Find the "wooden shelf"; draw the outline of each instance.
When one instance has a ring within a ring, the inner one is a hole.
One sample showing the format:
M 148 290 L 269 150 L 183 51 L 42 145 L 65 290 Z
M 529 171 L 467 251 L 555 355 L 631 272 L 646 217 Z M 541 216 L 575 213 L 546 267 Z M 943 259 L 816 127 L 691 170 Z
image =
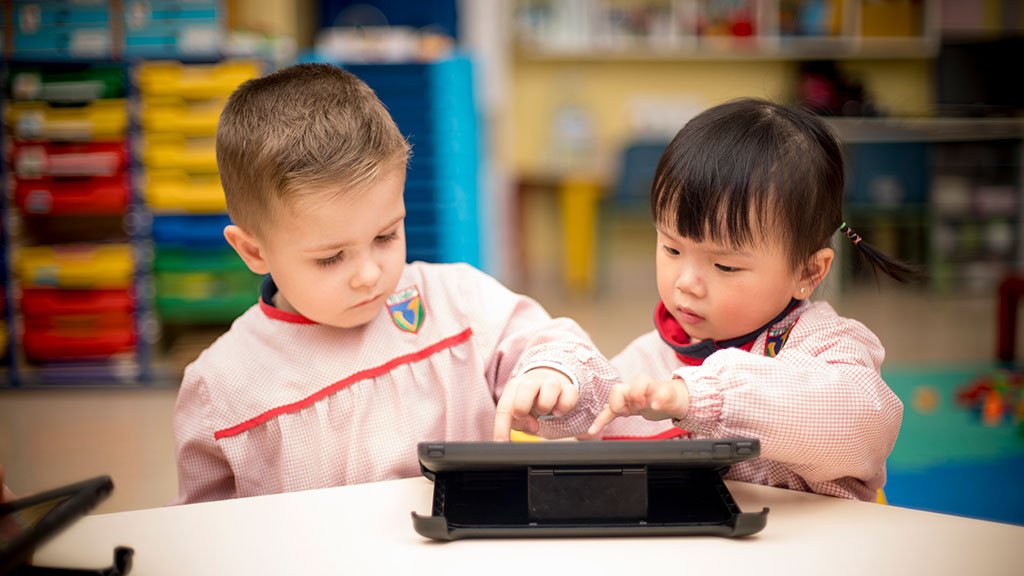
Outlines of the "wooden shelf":
M 873 118 L 833 117 L 825 119 L 844 143 L 893 142 L 961 142 L 1024 139 L 1024 118 L 899 118 L 879 117 Z
M 728 61 L 850 60 L 863 59 L 875 60 L 926 59 L 935 57 L 938 51 L 938 43 L 931 38 L 783 37 L 756 37 L 748 39 L 722 38 L 683 39 L 673 46 L 607 46 L 603 47 L 581 46 L 548 47 L 521 45 L 517 47 L 516 57 L 520 60 L 534 62 L 636 62 Z

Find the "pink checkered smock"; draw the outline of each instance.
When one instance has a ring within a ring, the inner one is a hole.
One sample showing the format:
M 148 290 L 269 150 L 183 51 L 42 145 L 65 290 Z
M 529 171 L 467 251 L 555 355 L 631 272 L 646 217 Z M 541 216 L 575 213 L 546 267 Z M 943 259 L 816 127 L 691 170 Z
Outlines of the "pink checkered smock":
M 498 281 L 468 265 L 407 264 L 395 293 L 407 301 L 412 288 L 422 304 L 421 324 L 414 314 L 396 320 L 386 307 L 368 324 L 351 330 L 327 327 L 267 305 L 263 300 L 239 317 L 231 328 L 187 367 L 178 398 L 174 420 L 179 486 L 178 504 L 386 480 L 420 475 L 415 445 L 421 441 L 474 441 L 492 438 L 496 406 L 506 380 L 536 364 L 556 366 L 575 378 L 581 388 L 578 407 L 561 418 L 542 423 L 541 435 L 561 438 L 584 432 L 599 411 L 617 375 L 584 331 L 571 319 L 552 319 L 536 301 L 505 289 Z
M 675 424 L 695 438 L 753 437 L 761 440 L 761 458 L 732 466 L 725 478 L 841 497 L 874 500 L 886 477 L 885 462 L 897 438 L 902 419 L 903 404 L 879 375 L 885 352 L 877 337 L 860 322 L 841 317 L 825 302 L 803 303 L 756 338 L 750 352 L 732 348 L 715 351 L 698 366 L 687 366 L 654 330 L 633 341 L 611 362 L 627 383 L 642 373 L 656 379 L 683 378 L 689 389 L 691 406 L 687 417 Z M 666 436 L 670 421 L 648 422 L 638 416 L 617 419 L 601 433 L 605 436 Z

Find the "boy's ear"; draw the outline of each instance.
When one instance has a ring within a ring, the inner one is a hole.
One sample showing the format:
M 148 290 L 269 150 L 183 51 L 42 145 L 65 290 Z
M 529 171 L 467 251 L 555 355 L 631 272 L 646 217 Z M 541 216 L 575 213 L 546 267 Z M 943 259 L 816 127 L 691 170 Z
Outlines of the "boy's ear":
M 832 248 L 826 247 L 819 250 L 812 254 L 808 261 L 798 285 L 799 295 L 794 296 L 798 299 L 804 299 L 809 298 L 814 291 L 827 275 L 834 261 L 835 253 Z
M 259 240 L 236 225 L 231 224 L 225 227 L 224 232 L 224 236 L 227 241 L 242 259 L 250 270 L 255 273 L 261 275 L 269 273 L 269 267 L 266 261 L 263 247 Z

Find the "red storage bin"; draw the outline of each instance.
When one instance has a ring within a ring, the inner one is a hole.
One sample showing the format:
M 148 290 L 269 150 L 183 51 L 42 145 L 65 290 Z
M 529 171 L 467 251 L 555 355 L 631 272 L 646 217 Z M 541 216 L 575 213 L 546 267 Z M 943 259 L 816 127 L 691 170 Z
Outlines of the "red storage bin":
M 46 177 L 35 179 L 16 179 L 14 190 L 16 203 L 24 214 L 67 215 L 89 215 L 122 214 L 126 212 L 130 196 L 129 184 L 126 176 L 122 174 L 116 176 L 64 179 Z
M 102 176 L 113 176 L 127 168 L 129 158 L 127 144 L 123 141 L 111 142 L 74 143 L 32 142 L 15 142 L 12 153 L 12 171 L 20 178 Z
M 136 343 L 136 336 L 131 315 L 116 314 L 112 315 L 99 315 L 26 318 L 22 346 L 26 360 L 38 362 L 84 359 L 97 359 L 134 351 Z
M 21 300 L 21 308 L 25 317 L 115 314 L 128 315 L 134 310 L 134 300 L 130 290 L 109 289 L 91 290 L 66 290 L 39 288 L 29 288 L 22 291 Z

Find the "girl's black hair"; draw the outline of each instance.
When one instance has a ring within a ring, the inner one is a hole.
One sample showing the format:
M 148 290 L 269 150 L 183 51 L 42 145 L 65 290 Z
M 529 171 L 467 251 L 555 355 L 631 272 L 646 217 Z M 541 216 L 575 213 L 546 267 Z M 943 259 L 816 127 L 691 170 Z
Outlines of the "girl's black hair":
M 842 211 L 844 184 L 843 158 L 840 143 L 831 130 L 813 114 L 759 99 L 743 98 L 712 107 L 692 119 L 681 129 L 663 153 L 657 167 L 651 197 L 652 211 L 657 224 L 674 228 L 681 237 L 724 244 L 739 248 L 759 242 L 783 243 L 794 271 L 803 267 L 814 252 L 830 245 L 831 237 L 843 223 Z M 880 271 L 903 283 L 920 275 L 917 269 L 884 254 L 858 237 L 854 245 L 876 273 Z M 769 237 L 759 238 L 753 233 L 758 227 Z

